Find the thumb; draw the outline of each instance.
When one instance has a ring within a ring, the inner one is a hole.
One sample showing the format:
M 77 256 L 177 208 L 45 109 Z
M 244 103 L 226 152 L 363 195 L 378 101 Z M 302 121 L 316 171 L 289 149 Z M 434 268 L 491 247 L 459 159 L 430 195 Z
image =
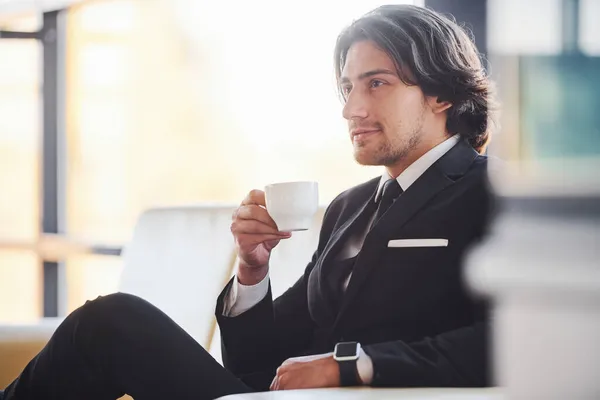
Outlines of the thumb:
M 272 240 L 269 240 L 264 242 L 264 245 L 267 251 L 270 251 L 279 243 L 280 239 L 276 239 Z

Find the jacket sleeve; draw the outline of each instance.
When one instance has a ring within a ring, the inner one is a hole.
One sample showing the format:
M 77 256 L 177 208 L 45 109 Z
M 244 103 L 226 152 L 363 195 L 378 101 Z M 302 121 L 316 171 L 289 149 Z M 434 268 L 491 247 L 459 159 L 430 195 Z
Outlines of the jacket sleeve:
M 236 317 L 227 317 L 222 314 L 224 298 L 232 282 L 228 284 L 218 299 L 216 316 L 221 332 L 222 358 L 225 367 L 252 387 L 259 390 L 263 390 L 267 388 L 277 369 L 285 359 L 300 354 L 309 344 L 312 334 L 313 323 L 308 311 L 306 281 L 314 265 L 317 254 L 315 253 L 304 274 L 297 282 L 282 295 L 273 302 L 270 284 L 268 292 L 264 299 L 249 310 Z
M 372 386 L 401 387 L 483 387 L 489 385 L 489 381 L 488 330 L 489 326 L 487 322 L 479 321 L 472 325 L 447 332 L 415 342 L 409 343 L 398 341 L 385 342 L 365 346 L 364 350 L 372 358 L 374 372 Z

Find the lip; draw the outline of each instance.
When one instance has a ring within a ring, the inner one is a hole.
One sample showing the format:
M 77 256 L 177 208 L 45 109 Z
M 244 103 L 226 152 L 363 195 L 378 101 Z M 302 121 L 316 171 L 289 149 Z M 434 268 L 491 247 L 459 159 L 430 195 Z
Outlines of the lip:
M 379 129 L 356 129 L 351 132 L 352 138 L 354 140 L 360 140 L 367 137 L 380 132 L 382 131 Z
M 356 129 L 351 132 L 353 137 L 354 136 L 359 135 L 359 134 L 372 133 L 380 131 L 379 129 Z

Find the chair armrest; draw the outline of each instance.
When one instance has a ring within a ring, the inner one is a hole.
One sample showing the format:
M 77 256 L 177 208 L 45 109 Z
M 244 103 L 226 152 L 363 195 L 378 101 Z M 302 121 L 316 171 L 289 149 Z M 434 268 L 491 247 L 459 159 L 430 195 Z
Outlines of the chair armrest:
M 62 320 L 57 318 L 40 320 L 38 323 L 24 324 L 0 324 L 0 388 L 4 388 L 14 380 L 24 368 L 32 358 L 34 358 L 45 345 L 52 335 L 56 328 Z

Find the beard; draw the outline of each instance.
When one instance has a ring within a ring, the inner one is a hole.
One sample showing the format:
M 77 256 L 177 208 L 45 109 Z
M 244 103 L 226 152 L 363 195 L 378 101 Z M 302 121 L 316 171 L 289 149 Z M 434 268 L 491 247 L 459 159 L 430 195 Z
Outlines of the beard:
M 421 133 L 420 130 L 411 132 L 407 138 L 398 143 L 393 144 L 388 140 L 379 147 L 375 153 L 373 159 L 374 163 L 370 165 L 380 165 L 387 166 L 396 164 L 417 148 L 421 140 Z
M 381 139 L 381 143 L 377 143 L 375 150 L 370 151 L 366 148 L 370 145 L 368 144 L 356 147 L 354 154 L 355 159 L 360 165 L 371 166 L 380 165 L 387 166 L 396 164 L 416 149 L 421 142 L 423 122 L 422 116 L 417 122 L 416 126 L 406 134 L 397 134 L 391 139 L 385 135 Z

